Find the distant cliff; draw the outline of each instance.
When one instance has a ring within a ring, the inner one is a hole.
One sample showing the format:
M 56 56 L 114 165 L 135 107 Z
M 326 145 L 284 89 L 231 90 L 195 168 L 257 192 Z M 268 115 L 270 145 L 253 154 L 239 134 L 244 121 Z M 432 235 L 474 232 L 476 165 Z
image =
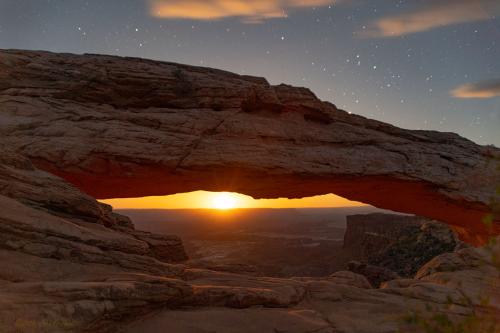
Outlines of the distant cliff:
M 405 277 L 412 277 L 420 267 L 434 257 L 443 253 L 451 252 L 462 245 L 457 236 L 447 225 L 421 217 L 390 214 L 373 213 L 373 214 L 347 216 L 347 227 L 344 239 L 344 249 L 350 251 L 353 258 L 362 262 L 383 267 L 392 270 Z

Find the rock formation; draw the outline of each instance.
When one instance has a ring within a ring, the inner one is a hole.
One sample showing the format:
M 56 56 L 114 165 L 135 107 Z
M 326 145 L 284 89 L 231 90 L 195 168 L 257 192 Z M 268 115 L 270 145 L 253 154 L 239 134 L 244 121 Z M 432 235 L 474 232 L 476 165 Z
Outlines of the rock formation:
M 387 282 L 379 289 L 373 289 L 363 276 L 349 272 L 338 272 L 323 278 L 300 277 L 287 279 L 248 276 L 185 266 L 176 262 L 184 257 L 178 240 L 173 237 L 162 237 L 135 231 L 126 217 L 116 215 L 111 210 L 57 177 L 37 169 L 25 158 L 2 148 L 0 156 L 0 255 L 2 266 L 0 273 L 0 330 L 23 332 L 114 332 L 120 329 L 125 332 L 241 332 L 244 324 L 245 332 L 274 332 L 278 331 L 305 332 L 387 333 L 405 329 L 407 313 L 419 313 L 428 308 L 442 313 L 459 322 L 473 315 L 485 322 L 494 323 L 491 317 L 500 315 L 500 291 L 499 270 L 491 256 L 500 249 L 477 249 L 471 247 L 437 257 L 424 266 L 413 279 L 399 279 Z M 483 295 L 489 295 L 489 302 L 484 302 Z
M 383 250 L 388 247 L 391 243 L 399 239 L 402 235 L 407 234 L 409 229 L 414 229 L 409 232 L 412 233 L 419 229 L 421 224 L 428 220 L 420 217 L 404 215 L 377 213 L 371 213 L 369 214 L 359 214 L 346 216 L 346 231 L 344 235 L 344 247 L 350 250 L 354 258 L 362 260 L 368 259 L 369 255 Z
M 398 279 L 384 283 L 381 289 L 372 289 L 364 277 L 350 272 L 339 272 L 324 278 L 297 277 L 288 279 L 256 277 L 185 266 L 182 242 L 174 236 L 160 236 L 134 230 L 131 221 L 91 198 L 162 194 L 195 189 L 233 190 L 258 196 L 298 196 L 333 192 L 386 207 L 425 213 L 464 228 L 471 240 L 483 237 L 486 232 L 473 222 L 487 212 L 487 200 L 496 175 L 489 163 L 492 152 L 454 135 L 403 130 L 348 114 L 318 100 L 308 91 L 285 86 L 271 87 L 263 80 L 212 70 L 150 61 L 99 56 L 79 56 L 21 51 L 1 51 L 0 56 L 0 212 L 0 331 L 13 332 L 176 332 L 242 332 L 313 332 L 380 333 L 394 332 L 411 323 L 404 320 L 405 314 L 430 309 L 458 322 L 474 317 L 496 325 L 495 316 L 500 315 L 500 287 L 497 261 L 498 245 L 480 248 L 470 247 L 432 259 L 411 279 Z M 398 189 L 398 196 L 382 196 Z M 421 204 L 409 204 L 418 196 Z
M 346 265 L 349 271 L 360 275 L 365 277 L 370 284 L 378 288 L 382 283 L 393 280 L 402 278 L 395 272 L 391 270 L 384 267 L 372 265 L 356 261 L 351 261 Z
M 456 234 L 447 225 L 421 217 L 391 214 L 373 213 L 374 214 L 352 215 L 346 217 L 347 223 L 346 232 L 344 236 L 344 249 L 350 253 L 352 258 L 368 264 L 391 270 L 404 277 L 413 277 L 420 267 L 433 258 L 441 254 L 453 251 L 466 245 L 459 241 Z M 377 268 L 373 267 L 372 271 L 377 271 Z M 353 271 L 360 273 L 359 269 Z
M 405 130 L 380 122 L 349 114 L 330 103 L 319 101 L 309 90 L 285 85 L 271 86 L 265 79 L 238 75 L 218 70 L 140 59 L 93 55 L 77 55 L 12 50 L 0 52 L 0 132 L 3 144 L 27 156 L 37 167 L 62 177 L 96 198 L 107 198 L 163 195 L 202 189 L 240 192 L 257 198 L 300 197 L 332 193 L 380 207 L 430 217 L 453 225 L 464 240 L 474 243 L 484 243 L 490 233 L 499 234 L 499 220 L 494 221 L 492 231 L 482 223 L 500 180 L 495 159 L 500 154 L 497 148 L 479 146 L 453 133 Z

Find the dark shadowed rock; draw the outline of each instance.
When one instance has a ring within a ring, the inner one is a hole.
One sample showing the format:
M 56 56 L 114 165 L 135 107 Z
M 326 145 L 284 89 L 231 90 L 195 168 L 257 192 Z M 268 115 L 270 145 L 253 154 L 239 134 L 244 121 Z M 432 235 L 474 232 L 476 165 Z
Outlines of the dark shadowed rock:
M 459 241 L 457 235 L 447 225 L 421 217 L 375 213 L 374 214 L 356 215 L 347 216 L 347 227 L 344 239 L 344 249 L 350 251 L 355 259 L 373 266 L 377 266 L 393 271 L 403 277 L 413 277 L 419 268 L 434 257 L 443 253 L 452 252 L 460 247 L 466 246 L 463 242 Z
M 351 272 L 364 276 L 373 286 L 378 287 L 384 282 L 392 280 L 401 278 L 398 274 L 391 270 L 386 268 L 363 263 L 356 261 L 352 261 L 348 263 L 347 268 Z

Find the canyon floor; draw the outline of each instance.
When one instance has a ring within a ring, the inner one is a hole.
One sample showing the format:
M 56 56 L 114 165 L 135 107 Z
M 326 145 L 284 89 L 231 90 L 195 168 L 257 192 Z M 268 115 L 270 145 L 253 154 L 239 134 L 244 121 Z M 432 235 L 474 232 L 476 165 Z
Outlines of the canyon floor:
M 243 273 L 256 276 L 289 277 L 296 276 L 327 276 L 344 268 L 349 260 L 354 258 L 349 249 L 343 247 L 343 240 L 346 227 L 345 214 L 380 211 L 372 207 L 321 209 L 238 209 L 226 211 L 212 210 L 120 210 L 119 212 L 132 218 L 137 229 L 157 233 L 173 233 L 181 237 L 191 265 L 225 271 Z

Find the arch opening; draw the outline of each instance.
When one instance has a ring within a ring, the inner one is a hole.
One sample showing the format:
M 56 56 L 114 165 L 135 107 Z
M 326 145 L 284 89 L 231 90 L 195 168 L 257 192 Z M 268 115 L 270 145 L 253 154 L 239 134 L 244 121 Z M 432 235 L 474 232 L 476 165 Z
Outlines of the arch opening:
M 367 204 L 356 201 L 352 201 L 337 195 L 331 194 L 318 195 L 300 198 L 295 198 L 291 199 L 282 197 L 271 199 L 255 199 L 248 195 L 234 192 L 217 192 L 200 190 L 185 193 L 181 193 L 163 196 L 150 196 L 134 198 L 122 198 L 101 200 L 101 202 L 111 205 L 115 209 L 212 209 L 219 210 L 267 208 L 271 209 L 290 208 L 324 208 L 347 207 L 359 207 L 368 206 Z
M 195 191 L 186 193 L 163 196 L 102 200 L 101 202 L 112 205 L 118 213 L 131 217 L 137 230 L 160 234 L 174 234 L 181 238 L 190 264 L 211 269 L 260 276 L 286 277 L 299 276 L 328 276 L 353 264 L 358 265 L 358 260 L 371 263 L 387 259 L 392 263 L 394 258 L 388 258 L 388 244 L 392 244 L 390 249 L 397 249 L 408 241 L 415 245 L 422 240 L 432 243 L 439 237 L 427 232 L 423 225 L 431 225 L 435 233 L 442 235 L 442 246 L 454 246 L 454 237 L 447 238 L 449 231 L 446 226 L 424 218 L 380 209 L 360 202 L 354 202 L 332 194 L 314 196 L 297 199 L 256 199 L 239 193 Z M 401 257 L 401 261 L 419 262 L 437 253 L 403 252 L 411 259 Z M 404 269 L 396 264 L 396 269 L 406 276 L 415 273 L 416 265 Z M 414 238 L 407 238 L 407 234 L 412 234 Z M 351 269 L 361 269 L 357 266 Z

